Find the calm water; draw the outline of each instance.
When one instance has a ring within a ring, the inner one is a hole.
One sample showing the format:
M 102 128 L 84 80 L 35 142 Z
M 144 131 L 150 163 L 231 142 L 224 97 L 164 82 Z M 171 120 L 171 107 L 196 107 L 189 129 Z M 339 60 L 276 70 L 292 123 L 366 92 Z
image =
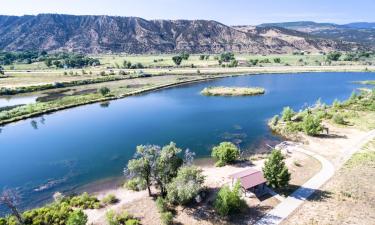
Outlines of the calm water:
M 16 96 L 9 96 L 5 97 L 0 97 L 0 108 L 9 106 L 13 106 L 17 105 L 26 104 L 35 103 L 38 96 L 20 96 L 22 97 Z
M 225 140 L 237 142 L 243 151 L 253 152 L 278 138 L 270 134 L 265 122 L 275 114 L 280 112 L 284 106 L 290 106 L 296 109 L 315 103 L 318 98 L 327 103 L 332 103 L 335 98 L 342 100 L 347 98 L 355 88 L 361 86 L 350 82 L 358 80 L 375 79 L 375 73 L 307 73 L 295 75 L 257 75 L 228 78 L 169 89 L 114 101 L 107 105 L 93 104 L 23 121 L 3 127 L 0 134 L 0 187 L 19 187 L 23 194 L 23 206 L 30 206 L 38 204 L 49 199 L 53 192 L 60 191 L 64 192 L 73 191 L 85 184 L 104 178 L 120 176 L 129 159 L 133 156 L 135 147 L 140 144 L 154 144 L 163 145 L 173 140 L 181 147 L 195 151 L 199 157 L 209 156 L 211 146 Z M 253 97 L 202 97 L 199 92 L 208 85 L 247 86 L 261 86 L 267 89 L 266 95 Z

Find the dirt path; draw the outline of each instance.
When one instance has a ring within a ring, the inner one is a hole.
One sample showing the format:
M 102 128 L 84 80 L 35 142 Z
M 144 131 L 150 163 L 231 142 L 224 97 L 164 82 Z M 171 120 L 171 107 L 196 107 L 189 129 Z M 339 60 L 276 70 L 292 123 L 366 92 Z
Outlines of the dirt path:
M 291 214 L 295 210 L 304 203 L 304 201 L 329 180 L 335 173 L 335 169 L 339 169 L 354 153 L 361 149 L 363 145 L 375 137 L 375 130 L 372 130 L 365 135 L 354 144 L 343 150 L 341 155 L 336 160 L 339 166 L 335 168 L 332 163 L 322 156 L 314 152 L 303 149 L 298 146 L 289 146 L 287 147 L 289 151 L 298 151 L 304 153 L 313 157 L 319 161 L 322 165 L 321 171 L 313 177 L 283 201 L 279 205 L 269 212 L 261 219 L 256 223 L 257 225 L 274 224 L 279 224 Z

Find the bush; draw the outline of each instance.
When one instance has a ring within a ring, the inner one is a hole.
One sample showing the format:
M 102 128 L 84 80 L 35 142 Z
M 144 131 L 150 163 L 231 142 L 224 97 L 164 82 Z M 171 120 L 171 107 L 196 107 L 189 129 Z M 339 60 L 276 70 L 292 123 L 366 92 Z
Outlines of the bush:
M 290 180 L 290 174 L 287 167 L 285 165 L 284 159 L 285 159 L 281 152 L 281 151 L 274 149 L 268 157 L 264 165 L 263 170 L 264 176 L 267 180 L 267 184 L 274 188 L 284 187 L 287 186 Z
M 163 225 L 169 225 L 173 224 L 173 214 L 170 212 L 165 212 L 161 213 L 161 220 Z
M 295 112 L 289 107 L 285 107 L 282 112 L 282 120 L 286 122 L 289 121 L 291 121 L 293 116 L 295 115 Z
M 321 126 L 321 121 L 320 119 L 309 114 L 305 116 L 303 120 L 302 125 L 303 130 L 307 135 L 311 136 L 318 135 L 323 129 L 322 124 Z
M 204 181 L 204 177 L 201 170 L 194 166 L 186 166 L 179 169 L 177 176 L 167 186 L 167 197 L 169 202 L 179 204 L 186 204 L 190 202 L 198 195 L 202 188 Z
M 70 200 L 68 200 L 70 206 L 79 208 L 84 209 L 96 209 L 101 208 L 100 201 L 94 196 L 92 196 L 85 192 L 81 195 L 72 197 Z
M 105 96 L 110 93 L 110 89 L 106 87 L 101 87 L 99 90 L 100 93 L 104 96 Z
M 240 154 L 240 152 L 239 150 L 233 143 L 229 142 L 221 142 L 219 146 L 215 146 L 212 151 L 212 156 L 217 162 L 216 161 L 216 166 L 223 166 L 234 161 L 239 158 Z
M 156 205 L 158 209 L 158 210 L 160 213 L 168 211 L 167 201 L 163 198 L 159 196 L 156 201 Z
M 241 196 L 240 189 L 241 191 L 241 186 L 239 181 L 237 181 L 232 190 L 226 185 L 222 187 L 218 193 L 214 203 L 214 207 L 217 212 L 222 216 L 226 216 L 240 211 L 240 209 L 244 207 L 245 203 Z
M 275 63 L 281 63 L 281 59 L 279 58 L 275 58 L 273 59 Z
M 180 65 L 183 59 L 181 56 L 173 56 L 172 59 L 174 63 L 178 66 Z
M 233 53 L 229 52 L 225 52 L 221 54 L 220 57 L 220 61 L 225 62 L 229 62 L 236 59 L 235 58 L 235 57 Z
M 140 221 L 127 213 L 128 212 L 123 212 L 120 214 L 116 214 L 113 210 L 109 210 L 106 214 L 106 218 L 109 225 L 136 225 L 140 224 Z
M 332 118 L 334 122 L 334 123 L 342 125 L 345 125 L 346 123 L 346 121 L 345 121 L 343 116 L 339 114 L 334 114 L 333 118 Z
M 118 202 L 118 199 L 112 194 L 110 194 L 108 195 L 102 199 L 102 202 L 106 205 L 114 204 Z
M 70 214 L 66 224 L 69 225 L 85 225 L 87 222 L 87 215 L 84 214 L 82 210 L 75 210 Z
M 129 180 L 125 183 L 125 187 L 128 189 L 135 191 L 139 191 L 144 190 L 147 188 L 147 184 L 146 184 L 145 180 L 141 179 L 137 177 L 136 177 L 134 178 L 133 178 Z

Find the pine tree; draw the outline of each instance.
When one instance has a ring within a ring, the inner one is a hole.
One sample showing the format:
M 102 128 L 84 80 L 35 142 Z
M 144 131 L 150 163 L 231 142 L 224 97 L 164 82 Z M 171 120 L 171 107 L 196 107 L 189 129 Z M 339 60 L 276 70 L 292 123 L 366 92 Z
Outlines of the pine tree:
M 266 161 L 263 168 L 263 172 L 265 177 L 267 181 L 267 184 L 274 188 L 286 187 L 288 184 L 290 180 L 290 174 L 287 167 L 285 165 L 284 159 L 285 159 L 280 150 L 278 150 L 274 149 L 271 154 Z

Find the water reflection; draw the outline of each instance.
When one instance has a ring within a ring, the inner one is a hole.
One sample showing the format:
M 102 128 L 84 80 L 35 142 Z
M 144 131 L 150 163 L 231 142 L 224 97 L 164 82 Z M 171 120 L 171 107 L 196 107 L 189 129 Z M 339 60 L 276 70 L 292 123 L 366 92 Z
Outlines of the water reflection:
M 110 102 L 102 102 L 101 104 L 100 102 L 100 107 L 103 108 L 108 108 L 110 104 Z

